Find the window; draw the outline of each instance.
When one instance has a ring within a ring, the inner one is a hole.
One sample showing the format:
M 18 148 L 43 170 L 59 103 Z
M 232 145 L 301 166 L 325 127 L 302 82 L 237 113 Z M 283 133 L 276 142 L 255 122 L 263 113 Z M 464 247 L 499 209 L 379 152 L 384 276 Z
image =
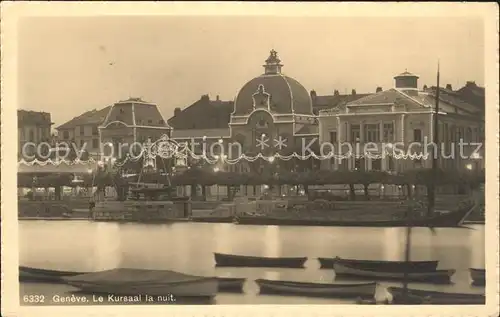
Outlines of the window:
M 340 171 L 347 171 L 348 169 L 348 160 L 346 159 L 340 159 L 339 163 L 338 168 Z
M 384 123 L 383 128 L 383 141 L 387 142 L 391 142 L 394 141 L 394 124 L 392 123 Z
M 335 131 L 330 131 L 330 142 L 333 144 L 337 142 L 337 132 Z
M 380 140 L 379 125 L 377 124 L 366 124 L 365 127 L 365 139 L 364 137 L 365 142 L 379 142 Z
M 31 128 L 29 131 L 29 137 L 28 141 L 33 142 L 34 142 L 35 137 L 34 136 L 34 132 Z
M 159 120 L 159 124 L 161 125 L 165 124 L 164 120 Z
M 85 131 L 84 126 L 80 126 L 79 128 L 80 132 L 80 136 L 84 136 L 85 135 Z
M 472 134 L 472 128 L 468 127 L 466 131 L 465 140 L 465 141 L 469 142 L 472 142 L 473 139 Z
M 153 120 L 149 119 L 148 122 L 148 124 L 152 124 Z
M 413 160 L 414 164 L 415 167 L 418 168 L 422 167 L 423 163 L 423 162 L 421 158 L 419 159 L 415 159 Z
M 351 141 L 354 142 L 359 142 L 360 140 L 360 125 L 351 125 Z
M 422 142 L 422 130 L 420 129 L 414 129 L 413 132 L 413 141 L 416 142 Z
M 365 165 L 364 158 L 356 158 L 354 162 L 354 168 L 355 170 L 359 170 L 363 171 L 365 169 Z
M 95 148 L 99 148 L 99 140 L 97 139 L 93 139 L 92 142 L 92 148 L 97 149 Z
M 80 142 L 79 143 L 81 148 L 83 148 L 85 145 L 85 141 L 84 140 L 80 140 Z
M 387 163 L 387 170 L 392 171 L 396 170 L 395 169 L 394 162 L 394 158 L 392 156 L 388 156 Z
M 93 126 L 92 129 L 92 135 L 94 135 L 94 136 L 99 134 L 98 128 L 97 126 Z
M 68 138 L 69 140 L 69 131 L 65 130 L 67 131 L 63 131 L 63 139 L 67 140 Z
M 378 171 L 380 171 L 382 168 L 381 163 L 381 159 L 372 159 L 371 161 L 372 167 L 371 165 L 371 170 Z

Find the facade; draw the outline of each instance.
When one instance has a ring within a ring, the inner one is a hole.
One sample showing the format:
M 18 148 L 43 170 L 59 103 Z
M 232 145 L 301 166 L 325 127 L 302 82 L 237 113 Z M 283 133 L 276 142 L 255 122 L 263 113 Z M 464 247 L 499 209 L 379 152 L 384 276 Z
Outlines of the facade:
M 384 157 L 365 158 L 352 156 L 342 159 L 334 159 L 323 162 L 322 168 L 336 170 L 379 170 L 397 172 L 420 167 L 431 167 L 434 147 L 425 145 L 433 141 L 433 123 L 435 114 L 435 87 L 422 91 L 418 89 L 418 76 L 405 71 L 394 78 L 395 82 L 394 88 L 366 96 L 338 107 L 319 111 L 320 143 L 329 142 L 335 146 L 335 154 L 346 155 L 350 150 L 348 146 L 340 146 L 345 142 L 350 144 L 355 153 L 358 144 L 358 154 L 368 151 L 373 155 L 380 155 Z M 438 145 L 437 150 L 440 168 L 477 170 L 483 168 L 484 160 L 470 154 L 478 147 L 475 143 L 462 146 L 463 154 L 459 153 L 458 143 L 462 139 L 464 143 L 484 142 L 484 112 L 480 106 L 469 103 L 462 99 L 460 93 L 451 91 L 451 86 L 440 90 L 438 122 Z M 403 151 L 398 151 L 396 156 L 382 155 L 384 153 L 393 153 L 393 149 L 383 145 L 391 143 Z M 426 158 L 411 157 L 407 155 L 425 153 L 425 147 L 430 155 Z M 484 147 L 479 152 L 480 157 L 484 157 Z M 369 142 L 373 144 L 368 148 L 364 146 Z
M 100 150 L 99 130 L 98 127 L 104 120 L 111 107 L 109 106 L 99 110 L 95 109 L 84 113 L 57 127 L 59 141 L 70 143 L 74 142 L 79 149 L 83 149 L 89 152 L 90 155 L 94 157 L 98 157 Z
M 128 150 L 122 146 L 127 144 L 130 146 L 135 142 L 145 143 L 149 138 L 153 141 L 159 139 L 164 135 L 171 136 L 171 128 L 165 121 L 158 108 L 155 104 L 143 101 L 139 98 L 130 98 L 123 101 L 119 101 L 109 108 L 104 118 L 98 127 L 100 143 L 112 145 L 114 156 L 122 156 L 123 152 Z M 108 151 L 104 147 L 102 151 Z M 120 146 L 122 152 L 120 154 Z
M 173 127 L 172 138 L 178 141 L 205 144 L 208 149 L 216 143 L 222 145 L 226 154 L 231 159 L 237 158 L 238 154 L 255 155 L 261 153 L 267 157 L 275 153 L 288 155 L 294 152 L 300 153 L 303 141 L 307 144 L 315 140 L 316 148 L 319 135 L 319 127 L 317 114 L 320 109 L 337 106 L 361 98 L 366 95 L 357 95 L 355 91 L 349 95 L 340 95 L 337 90 L 332 96 L 318 96 L 315 91 L 308 92 L 298 81 L 282 72 L 283 65 L 276 51 L 272 50 L 269 56 L 265 61 L 263 73 L 244 84 L 232 101 L 210 100 L 209 96 L 205 95 L 198 101 L 183 110 L 179 108 L 175 109 L 174 115 L 168 122 Z M 264 169 L 263 164 L 251 164 L 242 160 L 237 164 L 222 165 L 215 168 L 219 170 L 246 172 Z M 241 144 L 241 152 L 235 153 L 231 144 Z M 314 167 L 311 162 L 304 162 L 305 168 Z M 266 145 L 262 146 L 261 141 L 265 141 Z
M 21 154 L 23 150 L 23 145 L 27 143 L 27 142 L 31 142 L 36 144 L 47 141 L 50 141 L 51 137 L 51 127 L 53 123 L 51 121 L 51 117 L 50 113 L 43 112 L 39 112 L 23 110 L 18 110 L 17 117 L 18 115 L 18 154 Z M 31 146 L 30 149 L 25 150 L 34 150 Z

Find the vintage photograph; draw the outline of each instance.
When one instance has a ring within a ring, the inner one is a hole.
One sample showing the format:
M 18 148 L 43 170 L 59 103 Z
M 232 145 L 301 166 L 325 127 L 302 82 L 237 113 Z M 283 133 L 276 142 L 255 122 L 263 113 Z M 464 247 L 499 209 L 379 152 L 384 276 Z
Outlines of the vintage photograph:
M 487 93 L 498 94 L 498 86 L 487 86 L 484 18 L 472 16 L 365 17 L 351 16 L 119 15 L 24 17 L 17 22 L 17 138 L 2 129 L 3 136 L 17 143 L 17 205 L 19 306 L 159 305 L 297 305 L 486 305 L 487 282 L 485 185 L 488 172 L 498 176 L 498 164 L 486 173 L 487 133 L 488 109 Z

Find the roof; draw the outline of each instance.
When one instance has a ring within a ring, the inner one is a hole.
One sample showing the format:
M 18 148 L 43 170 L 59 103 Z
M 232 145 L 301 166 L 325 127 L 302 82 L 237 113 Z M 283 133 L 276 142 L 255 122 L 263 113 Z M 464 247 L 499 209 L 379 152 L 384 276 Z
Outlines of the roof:
M 253 78 L 242 87 L 235 99 L 234 115 L 246 115 L 252 112 L 258 106 L 254 100 L 254 95 L 258 93 L 260 85 L 264 88 L 264 93 L 269 94 L 269 110 L 274 113 L 286 114 L 294 112 L 298 114 L 312 114 L 312 103 L 308 92 L 297 80 L 279 73 L 277 74 L 266 74 Z
M 49 126 L 53 124 L 51 121 L 51 114 L 46 112 L 41 112 L 25 110 L 20 109 L 17 113 L 18 120 L 18 124 L 19 126 L 24 125 L 47 125 Z
M 171 128 L 165 121 L 158 108 L 155 104 L 144 101 L 139 98 L 131 98 L 116 103 L 110 108 L 105 119 L 102 123 L 102 126 L 106 126 L 113 122 L 120 122 L 128 126 L 164 127 L 167 128 Z
M 57 130 L 74 128 L 81 125 L 99 125 L 103 122 L 111 107 L 109 106 L 99 110 L 94 109 L 86 112 L 57 127 Z
M 440 101 L 442 101 L 455 106 L 467 112 L 472 113 L 479 113 L 485 109 L 478 108 L 478 106 L 470 103 L 464 100 L 459 92 L 448 90 L 440 87 L 440 92 L 439 96 Z M 428 97 L 430 98 L 430 102 L 433 103 L 435 102 L 436 87 L 431 87 L 428 91 Z
M 372 94 L 341 94 L 335 93 L 334 95 L 330 95 L 316 96 L 314 92 L 312 99 L 313 105 L 313 110 L 316 115 L 321 110 L 328 109 L 337 108 L 348 103 L 362 98 Z
M 177 108 L 173 117 L 168 120 L 168 124 L 175 129 L 228 129 L 229 126 L 230 116 L 233 111 L 233 101 L 211 100 L 208 95 L 203 95 L 201 98 L 183 110 Z
M 419 78 L 418 76 L 414 74 L 407 71 L 404 72 L 394 77 L 395 78 L 410 77 L 414 77 Z

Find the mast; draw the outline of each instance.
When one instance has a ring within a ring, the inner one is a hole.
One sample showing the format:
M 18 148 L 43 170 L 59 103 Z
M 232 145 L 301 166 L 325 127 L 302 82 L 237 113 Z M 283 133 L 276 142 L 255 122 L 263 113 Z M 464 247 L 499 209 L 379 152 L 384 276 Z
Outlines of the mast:
M 411 222 L 413 210 L 413 202 L 409 200 L 409 204 L 407 207 L 406 214 L 406 218 L 408 222 L 406 228 L 405 254 L 405 262 L 408 264 L 410 260 L 411 256 L 411 230 L 412 232 Z M 409 303 L 408 284 L 409 265 L 405 265 L 407 266 L 404 272 L 403 283 L 403 300 Z
M 429 189 L 428 198 L 428 216 L 430 216 L 434 213 L 435 203 L 436 180 L 437 180 L 436 174 L 438 166 L 439 145 L 439 132 L 438 127 L 439 117 L 439 107 L 440 85 L 440 66 L 438 60 L 437 77 L 437 81 L 435 97 L 435 107 L 433 117 L 433 142 L 436 151 L 433 153 L 432 160 L 432 172 Z

